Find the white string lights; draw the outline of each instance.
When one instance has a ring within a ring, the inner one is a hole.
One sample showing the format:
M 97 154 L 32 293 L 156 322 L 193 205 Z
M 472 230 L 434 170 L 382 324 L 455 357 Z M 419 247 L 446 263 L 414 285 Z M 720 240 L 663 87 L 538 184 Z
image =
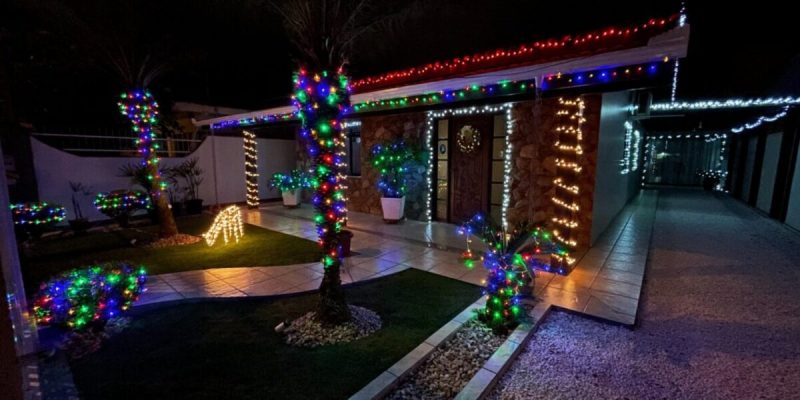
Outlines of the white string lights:
M 490 114 L 503 112 L 505 116 L 506 127 L 505 136 L 504 165 L 503 193 L 501 211 L 501 223 L 504 228 L 508 228 L 508 210 L 510 205 L 511 191 L 512 157 L 513 148 L 512 147 L 511 136 L 513 132 L 512 106 L 511 102 L 496 106 L 486 105 L 480 107 L 476 106 L 464 108 L 432 111 L 427 112 L 425 140 L 425 149 L 428 154 L 426 177 L 427 190 L 426 199 L 426 215 L 428 222 L 432 221 L 432 201 L 435 188 L 433 181 L 433 174 L 434 152 L 432 146 L 435 120 L 451 116 L 459 116 L 481 114 Z
M 626 121 L 624 125 L 626 132 L 624 142 L 624 149 L 623 158 L 620 162 L 621 169 L 620 174 L 625 175 L 638 170 L 639 164 L 639 158 L 641 139 L 641 133 L 637 130 L 633 129 L 633 125 L 630 121 Z
M 779 106 L 783 106 L 800 104 L 800 97 L 770 97 L 768 98 L 738 99 L 712 100 L 708 100 L 689 102 L 675 102 L 655 103 L 650 106 L 650 111 L 685 111 L 696 110 L 723 109 Z
M 245 130 L 243 133 L 243 143 L 245 159 L 246 198 L 246 203 L 249 208 L 257 208 L 260 200 L 258 186 L 258 175 L 257 150 L 256 136 L 254 133 Z
M 756 128 L 764 123 L 770 122 L 774 122 L 785 117 L 788 113 L 789 105 L 787 105 L 782 108 L 782 111 L 774 115 L 770 116 L 761 116 L 755 121 L 751 123 L 746 123 L 737 127 L 731 128 L 731 132 L 737 134 L 742 132 L 748 130 Z
M 554 145 L 559 155 L 556 159 L 557 175 L 553 182 L 555 186 L 555 195 L 550 198 L 557 207 L 552 222 L 559 228 L 553 229 L 553 234 L 558 241 L 573 250 L 578 246 L 574 229 L 579 226 L 576 214 L 581 210 L 578 202 L 580 191 L 578 178 L 582 169 L 581 164 L 583 151 L 581 143 L 583 139 L 581 126 L 585 121 L 584 115 L 585 103 L 579 98 L 572 100 L 566 100 L 562 98 L 558 102 L 563 108 L 556 113 L 558 124 L 555 129 L 556 139 Z M 560 269 L 567 269 L 574 263 L 575 259 L 567 255 L 553 254 L 553 265 L 558 265 Z
M 728 133 L 695 133 L 677 133 L 648 136 L 645 137 L 644 151 L 645 156 L 643 165 L 645 169 L 650 168 L 652 173 L 655 164 L 651 165 L 648 162 L 654 162 L 657 158 L 656 140 L 688 140 L 692 139 L 697 140 L 702 139 L 707 143 L 712 143 L 720 140 L 720 146 L 717 165 L 709 166 L 709 170 L 704 171 L 705 174 L 715 174 L 722 178 L 720 182 L 715 189 L 724 191 L 724 177 L 727 176 L 727 168 L 725 163 L 728 137 Z M 641 175 L 641 187 L 645 186 L 647 171 Z
M 213 246 L 221 233 L 225 244 L 228 244 L 231 239 L 238 243 L 239 239 L 244 235 L 243 222 L 241 217 L 241 213 L 238 206 L 233 205 L 224 209 L 217 215 L 208 231 L 202 235 L 208 246 Z

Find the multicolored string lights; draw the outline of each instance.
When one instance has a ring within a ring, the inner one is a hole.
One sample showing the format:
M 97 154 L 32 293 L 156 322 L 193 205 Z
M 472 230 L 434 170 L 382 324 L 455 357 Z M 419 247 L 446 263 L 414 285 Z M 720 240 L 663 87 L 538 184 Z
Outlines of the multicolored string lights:
M 114 218 L 122 215 L 126 215 L 136 210 L 143 209 L 148 209 L 152 206 L 150 197 L 147 193 L 140 191 L 121 191 L 104 192 L 98 193 L 93 201 L 93 203 L 97 210 L 107 216 Z
M 121 94 L 118 104 L 120 112 L 131 121 L 133 131 L 138 137 L 135 141 L 139 154 L 142 159 L 142 166 L 146 167 L 148 172 L 148 178 L 152 183 L 153 193 L 151 193 L 155 200 L 166 189 L 167 183 L 162 178 L 158 167 L 159 159 L 157 152 L 160 147 L 156 140 L 156 134 L 153 128 L 158 122 L 159 113 L 158 104 L 148 90 L 137 89 Z
M 563 108 L 556 113 L 557 125 L 555 129 L 556 139 L 554 146 L 558 155 L 556 159 L 557 175 L 554 179 L 555 193 L 551 200 L 556 205 L 555 214 L 551 220 L 557 228 L 552 232 L 556 240 L 571 250 L 575 250 L 578 245 L 575 231 L 579 224 L 577 218 L 580 208 L 578 203 L 580 192 L 579 182 L 583 152 L 582 145 L 583 135 L 581 127 L 585 120 L 583 116 L 585 105 L 582 99 L 567 100 L 560 98 L 559 103 Z M 551 264 L 558 266 L 558 273 L 566 273 L 575 261 L 571 256 L 554 253 Z
M 401 139 L 390 142 L 375 144 L 371 150 L 371 159 L 373 167 L 379 172 L 380 176 L 377 185 L 379 191 L 384 198 L 401 198 L 405 195 L 407 190 L 406 183 L 406 176 L 408 164 L 415 159 L 414 151 Z
M 102 328 L 108 320 L 119 316 L 131 307 L 145 289 L 147 274 L 143 266 L 136 267 L 127 263 L 115 262 L 67 271 L 43 284 L 34 298 L 33 314 L 38 324 L 45 325 L 53 325 L 78 330 L 89 327 Z
M 217 241 L 220 235 L 222 235 L 226 246 L 232 239 L 236 244 L 244 234 L 243 221 L 238 206 L 233 205 L 224 209 L 217 215 L 208 231 L 202 235 L 209 247 L 213 246 Z
M 257 150 L 256 135 L 252 132 L 245 130 L 242 132 L 243 136 L 243 143 L 245 159 L 246 200 L 247 206 L 250 208 L 258 208 L 260 200 L 258 186 L 258 173 Z
M 64 220 L 66 216 L 66 209 L 62 206 L 57 204 L 44 202 L 28 202 L 30 203 L 11 204 L 10 208 L 13 220 L 15 225 L 25 226 L 38 225 L 50 225 Z

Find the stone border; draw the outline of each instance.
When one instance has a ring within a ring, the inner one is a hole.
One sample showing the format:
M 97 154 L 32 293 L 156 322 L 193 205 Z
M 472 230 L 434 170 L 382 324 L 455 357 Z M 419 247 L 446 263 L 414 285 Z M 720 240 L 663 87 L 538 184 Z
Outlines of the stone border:
M 461 400 L 476 400 L 484 398 L 493 388 L 519 354 L 538 327 L 552 308 L 552 304 L 545 302 L 538 302 L 528 314 L 533 320 L 532 322 L 523 322 L 512 332 L 506 340 L 495 352 L 484 365 L 458 394 L 454 399 Z
M 483 296 L 467 307 L 405 356 L 349 398 L 351 400 L 370 400 L 383 398 L 400 383 L 403 378 L 429 357 L 435 348 L 448 339 L 472 317 L 475 309 L 485 306 L 485 299 Z

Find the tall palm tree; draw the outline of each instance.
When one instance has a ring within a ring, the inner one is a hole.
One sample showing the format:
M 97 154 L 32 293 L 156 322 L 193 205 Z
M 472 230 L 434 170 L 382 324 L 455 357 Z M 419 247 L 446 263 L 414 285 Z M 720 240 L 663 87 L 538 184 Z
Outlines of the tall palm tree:
M 314 189 L 313 202 L 316 212 L 315 220 L 323 253 L 324 276 L 320 288 L 320 297 L 316 312 L 317 318 L 324 323 L 337 324 L 350 320 L 350 314 L 340 280 L 340 269 L 342 261 L 339 234 L 343 224 L 346 209 L 343 184 L 336 169 L 341 161 L 336 149 L 343 144 L 341 120 L 350 107 L 350 90 L 346 67 L 357 40 L 367 33 L 390 26 L 411 8 L 407 5 L 398 10 L 386 11 L 387 3 L 374 0 L 285 0 L 271 3 L 271 7 L 282 17 L 287 34 L 297 50 L 299 69 L 294 78 L 295 91 L 293 95 L 293 102 L 301 122 L 301 136 L 312 159 L 314 175 L 312 182 Z

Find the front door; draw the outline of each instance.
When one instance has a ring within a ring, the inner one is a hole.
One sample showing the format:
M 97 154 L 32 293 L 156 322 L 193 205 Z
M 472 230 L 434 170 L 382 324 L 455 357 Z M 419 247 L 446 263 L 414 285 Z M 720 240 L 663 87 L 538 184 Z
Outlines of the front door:
M 473 115 L 475 116 L 455 117 L 449 120 L 450 138 L 450 211 L 449 222 L 459 224 L 469 219 L 479 212 L 488 215 L 490 201 L 489 196 L 490 180 L 491 150 L 493 134 L 494 115 Z M 473 135 L 477 135 L 478 140 L 472 141 L 468 139 Z M 461 135 L 464 139 L 460 146 L 458 140 Z M 470 144 L 476 147 L 469 149 Z

